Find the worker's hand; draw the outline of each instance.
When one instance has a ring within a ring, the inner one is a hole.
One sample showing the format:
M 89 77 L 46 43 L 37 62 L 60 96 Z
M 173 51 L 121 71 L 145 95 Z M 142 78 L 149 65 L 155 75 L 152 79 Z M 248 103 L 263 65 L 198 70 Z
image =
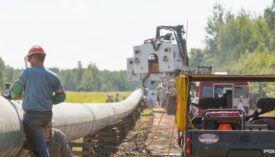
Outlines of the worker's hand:
M 11 95 L 9 90 L 8 89 L 4 89 L 2 92 L 2 96 L 7 99 L 10 100 L 11 100 Z
M 183 147 L 182 142 L 182 140 L 180 136 L 177 140 L 179 146 L 182 147 Z
M 12 85 L 11 83 L 5 83 L 4 90 L 3 88 L 2 95 L 3 97 L 9 100 L 11 100 L 11 96 L 10 89 Z

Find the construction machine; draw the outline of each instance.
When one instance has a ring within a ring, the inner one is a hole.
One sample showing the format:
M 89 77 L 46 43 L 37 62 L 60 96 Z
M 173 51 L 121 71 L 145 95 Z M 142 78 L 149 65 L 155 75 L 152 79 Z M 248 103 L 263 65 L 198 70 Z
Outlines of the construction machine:
M 186 40 L 184 37 L 185 32 L 182 24 L 175 26 L 158 26 L 156 29 L 156 34 L 154 38 L 146 39 L 142 45 L 134 46 L 133 51 L 133 57 L 127 59 L 127 74 L 129 80 L 134 81 L 142 81 L 144 86 L 146 80 L 155 81 L 161 81 L 166 80 L 170 78 L 174 79 L 177 76 L 182 72 L 203 73 L 207 73 L 211 72 L 211 67 L 189 67 L 188 55 L 187 51 Z M 170 32 L 163 35 L 161 33 L 162 29 L 163 31 Z
M 257 109 L 253 111 L 250 107 L 247 112 L 236 105 L 234 106 L 231 101 L 226 101 L 228 94 L 220 97 L 203 97 L 196 103 L 191 100 L 191 84 L 194 82 L 198 82 L 202 83 L 207 82 L 213 82 L 223 84 L 231 83 L 233 85 L 243 82 L 248 82 L 248 85 L 256 82 L 275 83 L 275 75 L 216 75 L 212 74 L 204 75 L 188 74 L 190 75 L 182 75 L 176 78 L 177 98 L 177 103 L 176 120 L 179 133 L 179 144 L 182 148 L 182 156 L 185 157 L 275 157 L 275 144 L 273 139 L 275 138 L 275 97 L 259 97 L 257 103 L 256 102 Z M 191 106 L 195 106 L 203 110 L 202 115 L 193 116 L 191 110 Z M 238 101 L 240 106 L 245 101 Z M 234 92 L 235 96 L 240 93 Z M 208 94 L 214 94 L 209 91 L 208 90 Z M 238 100 L 243 99 L 240 96 Z
M 127 76 L 130 81 L 142 81 L 143 88 L 146 89 L 149 85 L 149 88 L 153 86 L 154 90 L 150 89 L 147 90 L 153 92 L 144 92 L 148 99 L 157 99 L 159 105 L 169 107 L 166 111 L 172 111 L 168 113 L 174 114 L 174 105 L 175 95 L 171 94 L 174 88 L 174 81 L 176 77 L 181 73 L 185 72 L 190 73 L 211 73 L 211 67 L 189 67 L 188 55 L 187 51 L 186 40 L 184 37 L 185 33 L 183 25 L 169 26 L 162 26 L 156 26 L 156 34 L 154 38 L 144 40 L 143 45 L 134 46 L 133 51 L 133 57 L 127 59 Z M 154 93 L 151 95 L 146 95 L 146 93 Z M 165 104 L 170 101 L 169 105 Z M 170 97 L 167 98 L 168 93 Z M 158 87 L 156 84 L 157 81 Z

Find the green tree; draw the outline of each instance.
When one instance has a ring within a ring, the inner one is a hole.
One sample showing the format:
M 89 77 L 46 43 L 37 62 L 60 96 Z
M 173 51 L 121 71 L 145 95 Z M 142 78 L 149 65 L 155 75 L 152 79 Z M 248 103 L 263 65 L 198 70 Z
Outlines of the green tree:
M 77 84 L 80 84 L 82 79 L 83 70 L 82 63 L 81 61 L 78 61 L 78 64 L 76 65 L 78 65 L 76 70 L 77 80 L 76 79 Z
M 83 80 L 82 78 L 80 85 L 78 86 L 78 90 L 81 91 L 94 91 L 95 87 L 94 82 L 95 84 L 94 79 L 94 78 L 91 70 L 89 69 L 85 69 L 82 76 Z
M 264 17 L 266 20 L 268 24 L 271 29 L 275 29 L 275 0 L 273 0 L 271 7 L 266 8 L 264 12 Z
M 5 64 L 1 57 L 0 58 L 0 85 L 1 85 L 0 89 L 2 89 L 4 84 L 5 78 L 5 74 L 4 76 L 5 72 Z
M 266 8 L 264 12 L 264 18 L 266 21 L 268 25 L 270 30 L 268 36 L 269 41 L 267 45 L 269 50 L 271 51 L 275 50 L 275 43 L 274 45 L 275 41 L 275 0 L 273 0 L 271 7 Z
M 202 49 L 198 49 L 192 48 L 190 52 L 190 65 L 195 67 L 198 66 L 203 66 L 205 64 L 204 61 L 205 57 L 204 53 Z
M 208 55 L 208 57 L 216 57 L 217 53 L 218 53 L 217 38 L 219 35 L 219 30 L 220 26 L 224 23 L 224 11 L 225 9 L 219 4 L 218 4 L 213 7 L 213 15 L 208 18 L 207 22 L 207 26 L 205 29 L 207 34 L 205 40 L 206 46 L 205 51 Z

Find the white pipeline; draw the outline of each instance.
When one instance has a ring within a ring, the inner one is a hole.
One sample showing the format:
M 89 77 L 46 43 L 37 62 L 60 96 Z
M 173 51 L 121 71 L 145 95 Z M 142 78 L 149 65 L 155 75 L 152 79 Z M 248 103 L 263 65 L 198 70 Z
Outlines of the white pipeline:
M 139 103 L 143 98 L 143 91 L 140 89 L 134 91 L 131 95 L 124 100 L 117 103 L 95 104 L 86 103 L 88 104 L 67 103 L 63 103 L 59 105 L 54 106 L 53 111 L 54 127 L 55 127 L 63 131 L 66 135 L 69 141 L 83 137 L 87 135 L 91 135 L 102 129 L 106 127 L 114 124 L 126 117 L 133 112 Z M 22 123 L 22 118 L 23 112 L 21 107 L 21 103 L 14 101 L 9 101 L 0 96 L 0 157 L 16 157 L 22 148 L 24 139 L 24 135 Z

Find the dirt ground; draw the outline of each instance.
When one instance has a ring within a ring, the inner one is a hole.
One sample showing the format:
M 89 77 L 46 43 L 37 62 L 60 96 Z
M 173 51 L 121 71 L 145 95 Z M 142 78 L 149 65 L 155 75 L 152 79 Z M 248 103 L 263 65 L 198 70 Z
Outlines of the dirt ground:
M 167 115 L 164 108 L 156 107 L 154 108 L 153 109 L 153 114 L 154 116 L 153 125 L 151 129 L 151 132 L 148 137 L 146 141 L 147 148 L 150 152 L 152 157 L 153 156 L 180 156 L 180 148 L 177 143 L 177 130 L 175 122 L 175 116 L 173 115 Z
M 177 129 L 175 123 L 175 119 L 174 115 L 168 115 L 164 109 L 159 107 L 153 108 L 147 108 L 143 110 L 139 118 L 136 122 L 133 128 L 128 133 L 121 143 L 116 146 L 116 151 L 109 156 L 112 157 L 157 157 L 170 156 L 168 157 L 175 156 L 180 156 L 181 152 L 179 147 L 177 143 Z
M 174 115 L 167 115 L 164 108 L 156 107 L 151 109 L 151 116 L 141 116 L 141 119 L 137 122 L 134 130 L 130 132 L 124 142 L 120 145 L 118 151 L 111 157 L 122 157 L 126 156 L 137 157 L 147 157 L 152 156 L 156 157 L 169 156 L 180 156 L 180 149 L 177 143 L 177 132 Z

